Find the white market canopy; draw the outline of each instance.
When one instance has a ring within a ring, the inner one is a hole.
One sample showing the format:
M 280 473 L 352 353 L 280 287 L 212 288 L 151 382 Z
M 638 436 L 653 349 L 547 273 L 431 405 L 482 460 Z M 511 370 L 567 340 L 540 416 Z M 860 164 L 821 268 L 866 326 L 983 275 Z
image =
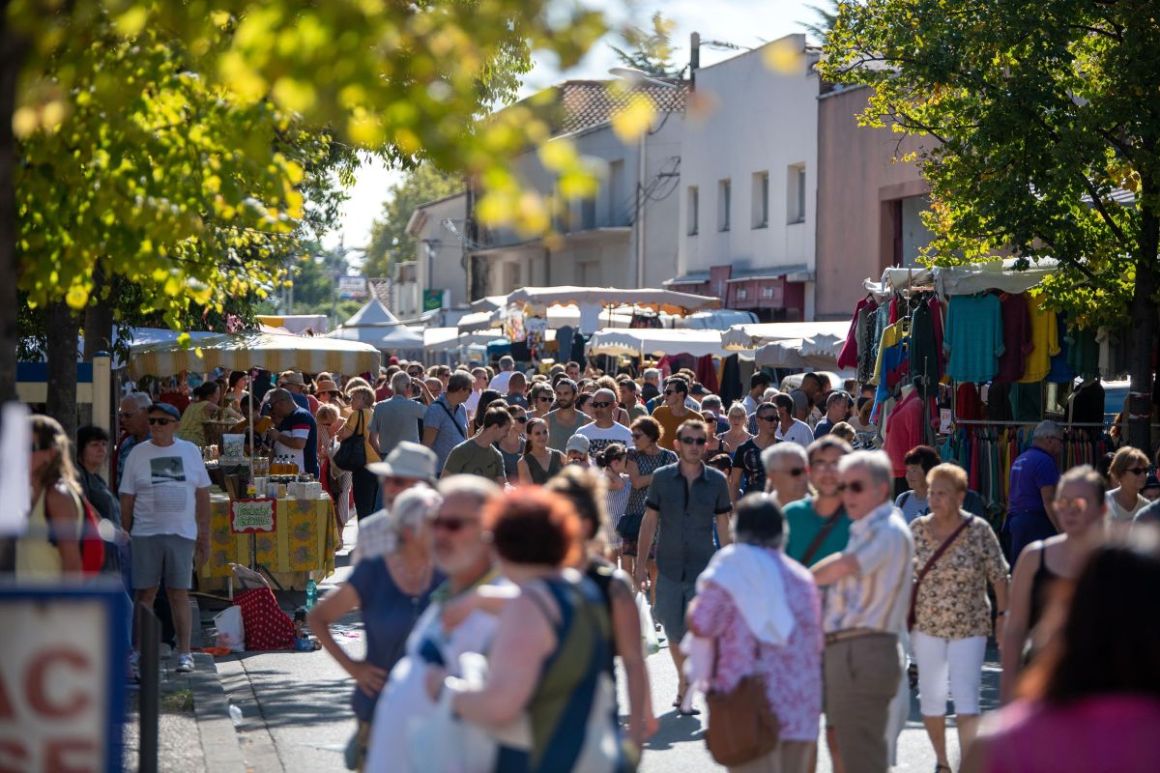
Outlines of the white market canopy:
M 324 315 L 256 315 L 255 319 L 262 327 L 271 328 L 270 332 L 282 332 L 299 335 L 308 333 L 313 334 L 323 334 L 327 332 L 328 318 Z
M 131 376 L 137 378 L 145 375 L 166 376 L 185 370 L 206 371 L 219 367 L 242 371 L 257 366 L 273 372 L 293 370 L 305 373 L 332 372 L 350 375 L 366 372 L 377 373 L 381 363 L 381 355 L 373 345 L 326 337 L 311 337 L 251 332 L 236 334 L 222 334 L 201 339 L 194 344 L 198 349 L 180 347 L 176 341 L 139 344 L 131 347 L 128 369 Z
M 488 344 L 496 341 L 507 342 L 507 339 L 500 335 L 488 332 L 460 334 L 457 327 L 443 327 L 439 328 L 429 328 L 423 331 L 423 349 L 430 353 L 436 353 L 452 351 L 468 348 L 486 348 Z M 547 339 L 551 340 L 554 335 L 553 331 L 548 331 Z
M 555 305 L 596 305 L 602 307 L 627 305 L 672 314 L 685 315 L 696 311 L 719 308 L 721 304 L 719 298 L 654 288 L 627 289 L 600 287 L 557 286 L 553 287 L 528 287 L 515 290 L 507 296 L 507 305 L 545 307 Z
M 761 346 L 755 351 L 755 363 L 760 367 L 770 367 L 794 369 L 832 370 L 837 368 L 837 359 L 845 341 L 845 331 L 840 335 L 821 333 L 811 337 L 776 340 Z
M 639 328 L 635 329 L 603 329 L 594 334 L 588 342 L 586 349 L 588 355 L 604 354 L 608 355 L 655 356 L 687 354 L 696 357 L 711 355 L 720 357 L 730 354 L 722 348 L 720 331 L 710 330 L 666 329 Z
M 1028 269 L 1020 270 L 1016 268 L 1019 258 L 1010 258 L 988 262 L 948 267 L 920 268 L 887 267 L 878 283 L 868 279 L 863 282 L 865 289 L 879 298 L 889 293 L 911 287 L 933 285 L 940 295 L 947 297 L 958 295 L 970 295 L 992 290 L 997 290 L 1014 294 L 1023 293 L 1039 284 L 1045 277 L 1059 270 L 1059 262 L 1052 258 L 1030 259 Z
M 382 344 L 385 335 L 394 334 L 395 329 L 402 327 L 397 317 L 391 313 L 383 303 L 376 298 L 371 298 L 363 307 L 327 336 L 329 337 L 372 344 L 382 348 L 396 348 Z M 421 348 L 423 342 L 419 338 L 405 334 L 413 348 Z
M 726 349 L 733 350 L 757 349 L 767 344 L 779 341 L 797 340 L 819 336 L 836 336 L 844 340 L 850 326 L 849 320 L 836 322 L 793 322 L 734 325 L 722 335 L 721 342 Z
M 386 329 L 385 333 L 380 335 L 374 344 L 377 348 L 385 350 L 419 350 L 423 348 L 424 342 L 422 328 L 405 326 L 400 324 Z
M 502 328 L 505 321 L 512 312 L 508 307 L 499 307 L 490 311 L 482 311 L 466 314 L 458 321 L 458 331 L 465 333 Z M 577 305 L 555 305 L 548 306 L 545 317 L 550 331 L 565 326 L 579 327 L 581 320 L 581 311 Z M 602 312 L 599 316 L 600 324 L 611 327 L 626 327 L 631 324 L 632 308 L 621 308 L 613 309 L 612 313 Z

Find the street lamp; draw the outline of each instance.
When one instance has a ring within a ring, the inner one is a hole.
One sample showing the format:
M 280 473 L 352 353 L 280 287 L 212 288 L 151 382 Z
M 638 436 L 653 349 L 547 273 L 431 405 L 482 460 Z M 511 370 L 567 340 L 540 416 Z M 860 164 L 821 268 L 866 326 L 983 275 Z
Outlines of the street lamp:
M 638 176 L 635 200 L 636 202 L 634 224 L 636 231 L 635 284 L 638 289 L 644 285 L 645 218 L 644 183 L 646 172 L 647 137 L 653 133 L 650 128 L 640 135 L 638 153 Z M 636 68 L 626 67 L 613 67 L 608 70 L 609 74 L 631 85 L 636 86 L 647 84 L 667 89 L 679 89 L 678 84 L 657 77 Z

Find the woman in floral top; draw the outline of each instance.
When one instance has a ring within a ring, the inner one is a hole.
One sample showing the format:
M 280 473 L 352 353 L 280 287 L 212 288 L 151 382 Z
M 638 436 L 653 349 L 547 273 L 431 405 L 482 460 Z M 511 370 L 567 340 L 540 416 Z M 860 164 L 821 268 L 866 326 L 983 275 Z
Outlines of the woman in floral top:
M 820 594 L 809 571 L 785 555 L 782 548 L 786 532 L 781 508 L 769 497 L 756 493 L 740 500 L 733 519 L 734 544 L 719 551 L 697 581 L 697 593 L 687 613 L 689 629 L 695 636 L 713 640 L 717 663 L 711 689 L 729 692 L 746 676 L 753 674 L 763 677 L 767 699 L 780 724 L 779 746 L 768 755 L 731 770 L 777 770 L 786 773 L 806 773 L 810 768 L 811 753 L 816 742 L 822 701 L 822 639 Z M 749 626 L 757 622 L 758 634 Z
M 930 514 L 916 518 L 910 525 L 915 543 L 915 571 L 917 575 L 945 541 L 958 534 L 915 589 L 915 619 L 910 639 L 919 674 L 920 705 L 924 724 L 937 757 L 937 771 L 950 771 L 945 740 L 945 709 L 949 690 L 954 701 L 961 750 L 964 756 L 977 731 L 982 668 L 987 639 L 991 632 L 991 610 L 986 591 L 988 582 L 994 587 L 1000 626 L 1006 614 L 1008 598 L 1008 569 L 995 533 L 987 522 L 961 510 L 967 490 L 967 477 L 962 468 L 952 464 L 940 464 L 928 473 Z

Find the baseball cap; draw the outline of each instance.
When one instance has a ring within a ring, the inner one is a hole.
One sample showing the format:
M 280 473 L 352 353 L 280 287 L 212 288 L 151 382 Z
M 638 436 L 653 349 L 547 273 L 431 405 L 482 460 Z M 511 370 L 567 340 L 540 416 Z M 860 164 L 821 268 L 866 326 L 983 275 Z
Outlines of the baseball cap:
M 179 410 L 174 406 L 167 403 L 155 402 L 150 405 L 148 412 L 151 413 L 157 411 L 163 412 L 175 420 L 180 420 L 181 414 Z
M 565 453 L 574 451 L 588 454 L 590 449 L 590 439 L 584 435 L 574 434 L 566 441 Z

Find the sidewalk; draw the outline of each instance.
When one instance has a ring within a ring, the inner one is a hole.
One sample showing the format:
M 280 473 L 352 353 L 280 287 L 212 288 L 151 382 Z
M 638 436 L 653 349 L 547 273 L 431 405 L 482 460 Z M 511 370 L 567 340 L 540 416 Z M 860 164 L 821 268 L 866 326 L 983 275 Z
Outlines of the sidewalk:
M 179 771 L 194 773 L 242 773 L 246 767 L 228 711 L 226 700 L 212 656 L 194 652 L 195 670 L 187 674 L 176 673 L 176 658 L 167 645 L 162 645 L 158 758 L 158 769 L 164 771 Z M 123 764 L 126 771 L 139 769 L 139 689 L 132 689 L 127 695 L 127 708 L 124 732 Z M 201 646 L 202 628 L 196 625 L 192 636 L 194 649 Z M 195 598 L 193 604 L 193 619 L 198 620 L 201 614 Z

